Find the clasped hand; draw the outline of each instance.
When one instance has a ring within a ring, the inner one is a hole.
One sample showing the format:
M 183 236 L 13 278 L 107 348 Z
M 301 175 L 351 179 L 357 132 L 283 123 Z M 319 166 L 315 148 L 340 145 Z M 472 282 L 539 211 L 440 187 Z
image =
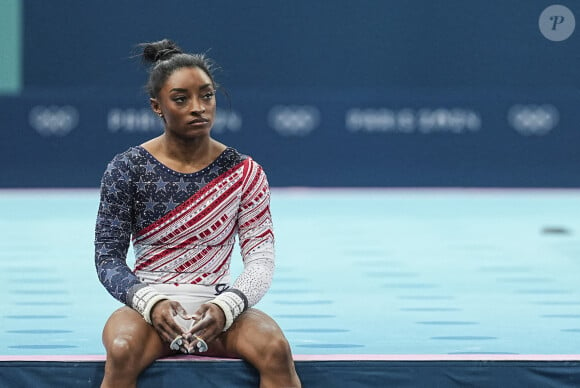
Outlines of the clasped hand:
M 170 300 L 164 300 L 154 305 L 151 315 L 154 328 L 156 329 L 162 340 L 170 344 L 177 338 L 181 336 L 181 341 L 175 341 L 179 346 L 180 351 L 187 354 L 204 351 L 204 344 L 211 344 L 222 331 L 225 325 L 225 317 L 223 312 L 217 305 L 210 303 L 203 303 L 194 314 L 189 315 L 179 302 Z

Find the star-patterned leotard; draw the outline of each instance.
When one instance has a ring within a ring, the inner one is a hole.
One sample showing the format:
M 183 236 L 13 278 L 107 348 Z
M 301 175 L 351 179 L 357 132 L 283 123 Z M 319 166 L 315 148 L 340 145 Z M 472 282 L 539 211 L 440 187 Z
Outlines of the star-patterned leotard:
M 190 174 L 180 173 L 165 166 L 139 145 L 115 156 L 106 169 L 101 184 L 101 196 L 95 232 L 95 262 L 99 278 L 110 294 L 123 303 L 130 305 L 134 293 L 147 285 L 160 283 L 216 285 L 229 281 L 229 266 L 235 236 L 239 237 L 244 269 L 231 287 L 247 297 L 248 307 L 258 302 L 270 286 L 274 267 L 274 240 L 269 205 L 269 187 L 263 170 L 256 162 L 232 148 L 227 148 L 209 166 L 198 172 Z M 136 255 L 135 269 L 131 270 L 125 261 L 132 238 Z

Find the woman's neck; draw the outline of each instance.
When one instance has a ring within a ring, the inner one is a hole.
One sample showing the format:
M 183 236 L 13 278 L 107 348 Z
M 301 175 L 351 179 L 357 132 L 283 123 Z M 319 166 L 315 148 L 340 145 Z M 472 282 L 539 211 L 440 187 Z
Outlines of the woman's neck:
M 170 168 L 180 172 L 187 173 L 196 172 L 206 167 L 210 164 L 227 148 L 222 144 L 208 137 L 202 137 L 185 141 L 179 139 L 175 139 L 164 134 L 141 145 L 161 162 Z
M 159 141 L 160 151 L 168 157 L 177 161 L 185 163 L 194 163 L 207 158 L 211 152 L 212 144 L 212 140 L 209 136 L 184 140 L 171 137 L 166 134 L 160 136 Z

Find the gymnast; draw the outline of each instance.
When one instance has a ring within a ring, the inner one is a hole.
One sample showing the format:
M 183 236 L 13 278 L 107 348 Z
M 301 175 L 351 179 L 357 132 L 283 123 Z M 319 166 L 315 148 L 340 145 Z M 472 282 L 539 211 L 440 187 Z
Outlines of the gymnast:
M 171 40 L 140 44 L 142 58 L 150 67 L 147 85 L 151 108 L 164 124 L 163 134 L 115 156 L 108 165 L 101 181 L 101 193 L 95 232 L 95 263 L 99 279 L 109 293 L 125 305 L 114 312 L 105 324 L 102 337 L 106 352 L 105 372 L 101 387 L 136 387 L 138 375 L 157 359 L 182 353 L 218 357 L 232 357 L 244 359 L 256 368 L 260 377 L 260 387 L 300 387 L 290 347 L 282 331 L 272 318 L 253 307 L 269 289 L 274 271 L 274 237 L 269 206 L 270 192 L 266 176 L 261 166 L 250 157 L 213 139 L 211 129 L 215 119 L 217 85 L 214 79 L 214 63 L 203 54 L 186 54 Z M 232 284 L 230 278 L 230 265 L 237 234 L 244 268 Z M 125 259 L 131 241 L 135 255 L 134 270 L 129 268 Z

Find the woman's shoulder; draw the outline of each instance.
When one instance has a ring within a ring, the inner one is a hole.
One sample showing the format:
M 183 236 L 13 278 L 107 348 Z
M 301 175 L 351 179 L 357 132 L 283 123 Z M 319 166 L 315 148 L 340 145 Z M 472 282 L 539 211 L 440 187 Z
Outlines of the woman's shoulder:
M 145 160 L 146 156 L 145 150 L 139 146 L 133 146 L 123 151 L 118 153 L 113 157 L 109 163 L 110 166 L 120 166 L 124 165 L 129 166 L 142 163 Z
M 250 160 L 252 158 L 240 152 L 235 148 L 228 145 L 221 153 L 216 160 L 219 165 L 233 167 L 246 160 Z
M 137 166 L 144 164 L 146 157 L 145 152 L 140 146 L 135 146 L 129 148 L 124 151 L 114 155 L 108 164 L 105 172 L 105 176 L 110 176 L 114 178 L 125 180 L 131 179 Z
M 248 171 L 254 171 L 261 175 L 266 175 L 263 166 L 250 155 L 239 152 L 236 148 L 228 147 L 224 153 L 225 155 L 229 155 L 228 157 L 230 161 L 232 167 L 243 164 L 245 169 Z

